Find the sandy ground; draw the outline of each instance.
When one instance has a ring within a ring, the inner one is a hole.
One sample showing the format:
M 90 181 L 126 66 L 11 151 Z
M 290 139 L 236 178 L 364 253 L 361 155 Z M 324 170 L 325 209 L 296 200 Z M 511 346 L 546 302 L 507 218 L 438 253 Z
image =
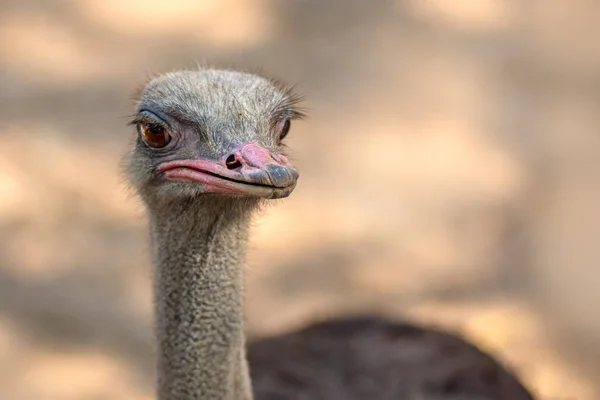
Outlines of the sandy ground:
M 143 210 L 124 185 L 118 167 L 133 132 L 126 125 L 132 90 L 152 73 L 209 62 L 224 66 L 259 67 L 297 85 L 307 98 L 310 118 L 294 125 L 288 142 L 302 177 L 294 196 L 278 203 L 256 221 L 248 263 L 247 314 L 249 335 L 256 336 L 288 330 L 324 315 L 367 310 L 442 326 L 465 335 L 509 364 L 543 399 L 600 399 L 600 246 L 596 245 L 600 232 L 600 147 L 598 15 L 600 4 L 591 0 L 557 1 L 424 1 L 191 1 L 80 1 L 0 0 L 0 389 L 2 400 L 152 399 L 153 393 L 150 274 Z

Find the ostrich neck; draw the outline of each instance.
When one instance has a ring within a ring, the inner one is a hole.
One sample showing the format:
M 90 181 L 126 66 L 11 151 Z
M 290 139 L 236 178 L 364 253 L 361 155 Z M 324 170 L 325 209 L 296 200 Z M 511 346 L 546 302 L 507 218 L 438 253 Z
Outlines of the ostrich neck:
M 249 213 L 239 213 L 232 215 L 231 209 L 214 213 L 200 207 L 180 205 L 159 213 L 151 213 L 151 231 L 155 271 L 155 285 L 154 289 L 156 321 L 156 331 L 158 342 L 158 400 L 199 399 L 230 400 L 252 400 L 250 381 L 245 354 L 243 323 L 243 264 L 245 257 Z

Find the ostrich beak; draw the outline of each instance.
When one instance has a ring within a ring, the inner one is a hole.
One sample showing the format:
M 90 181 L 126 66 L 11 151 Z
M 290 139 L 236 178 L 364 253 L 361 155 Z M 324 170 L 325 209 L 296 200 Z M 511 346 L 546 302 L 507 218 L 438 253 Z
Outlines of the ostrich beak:
M 246 143 L 216 161 L 201 159 L 179 160 L 170 161 L 160 164 L 157 169 L 168 179 L 174 181 L 190 182 L 200 184 L 202 191 L 206 193 L 235 194 L 273 199 L 287 197 L 294 190 L 299 174 L 284 155 L 273 153 L 267 149 L 254 143 Z

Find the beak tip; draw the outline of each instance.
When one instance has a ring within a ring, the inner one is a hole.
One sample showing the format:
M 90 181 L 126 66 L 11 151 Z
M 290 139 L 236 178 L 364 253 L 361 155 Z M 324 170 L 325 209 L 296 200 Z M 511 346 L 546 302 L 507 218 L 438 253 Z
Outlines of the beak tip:
M 279 187 L 286 187 L 291 185 L 295 183 L 298 178 L 298 172 L 294 168 L 277 164 L 270 164 L 265 167 L 265 171 L 270 179 L 273 185 Z

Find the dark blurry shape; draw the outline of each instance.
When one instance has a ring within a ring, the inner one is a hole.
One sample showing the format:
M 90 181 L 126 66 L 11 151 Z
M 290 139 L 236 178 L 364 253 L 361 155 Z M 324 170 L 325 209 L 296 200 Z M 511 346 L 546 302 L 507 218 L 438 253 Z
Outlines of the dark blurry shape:
M 253 386 L 258 399 L 265 400 L 288 399 L 292 400 L 315 399 L 377 400 L 398 399 L 444 400 L 448 399 L 477 400 L 528 400 L 533 398 L 510 371 L 499 364 L 491 357 L 459 337 L 437 330 L 371 316 L 354 316 L 320 322 L 298 331 L 254 342 L 249 345 L 248 356 Z
M 250 218 L 263 199 L 287 197 L 294 190 L 298 173 L 285 157 L 279 140 L 289 129 L 289 123 L 273 124 L 281 113 L 293 115 L 295 105 L 288 93 L 279 89 L 269 80 L 252 74 L 217 70 L 170 72 L 151 80 L 140 94 L 136 112 L 140 115 L 149 110 L 168 119 L 172 144 L 159 149 L 149 149 L 137 140 L 129 156 L 128 176 L 149 210 L 153 250 L 157 273 L 155 287 L 158 351 L 158 399 L 202 398 L 251 400 L 254 389 L 257 399 L 398 399 L 529 400 L 533 398 L 515 377 L 493 359 L 466 342 L 448 334 L 373 318 L 357 318 L 325 322 L 294 333 L 251 344 L 246 358 L 243 317 L 243 271 Z M 268 176 L 267 181 L 258 181 L 256 176 Z M 253 389 L 248 366 L 256 382 Z M 236 159 L 240 173 L 231 166 Z M 243 116 L 233 111 L 244 109 Z

